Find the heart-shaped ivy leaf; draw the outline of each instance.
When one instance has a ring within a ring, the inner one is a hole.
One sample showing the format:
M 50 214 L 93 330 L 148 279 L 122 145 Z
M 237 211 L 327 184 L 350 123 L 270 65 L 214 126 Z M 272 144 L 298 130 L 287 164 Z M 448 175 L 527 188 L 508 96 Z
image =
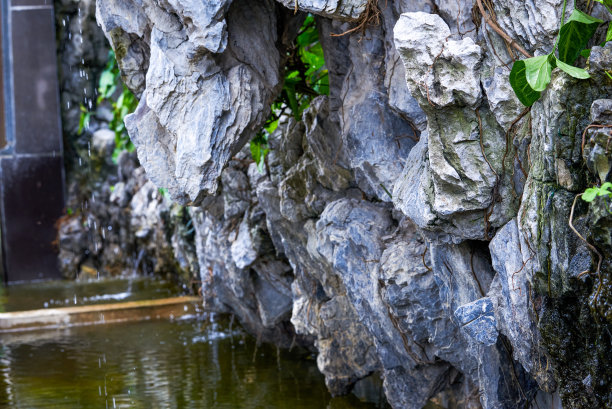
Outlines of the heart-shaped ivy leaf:
M 527 81 L 532 89 L 535 91 L 544 91 L 551 79 L 551 72 L 553 67 L 551 63 L 550 55 L 545 55 L 543 56 L 534 57 L 523 60 L 525 64 L 526 70 L 525 74 Z
M 559 55 L 558 59 L 567 64 L 573 64 L 594 34 L 598 27 L 604 21 L 590 16 L 578 10 L 574 10 L 565 24 L 560 28 L 558 45 Z
M 597 188 L 589 188 L 585 190 L 585 191 L 582 195 L 581 199 L 587 202 L 592 202 L 595 198 L 597 196 L 598 190 Z
M 525 60 L 518 60 L 514 62 L 509 78 L 510 83 L 515 93 L 522 104 L 526 106 L 530 106 L 541 97 L 541 93 L 534 90 L 529 84 L 526 77 L 526 67 Z

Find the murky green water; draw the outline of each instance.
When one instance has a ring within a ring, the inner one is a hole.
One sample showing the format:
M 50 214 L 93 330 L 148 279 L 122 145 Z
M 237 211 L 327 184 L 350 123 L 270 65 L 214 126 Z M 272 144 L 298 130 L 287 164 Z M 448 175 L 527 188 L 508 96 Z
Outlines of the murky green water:
M 143 277 L 135 277 L 133 278 L 109 279 L 76 282 L 70 281 L 49 281 L 34 283 L 15 284 L 4 288 L 0 287 L 0 310 L 5 312 L 48 308 L 55 308 L 79 305 L 87 305 L 163 298 L 181 295 L 181 290 L 172 283 L 168 281 Z
M 256 346 L 255 340 L 221 318 L 212 321 L 192 318 L 172 321 L 154 321 L 81 327 L 50 331 L 38 331 L 0 336 L 0 408 L 7 408 L 237 408 L 319 408 L 336 409 L 384 407 L 380 400 L 380 386 L 366 383 L 358 388 L 356 395 L 332 399 L 324 385 L 324 379 L 318 371 L 313 357 L 307 352 L 279 350 L 269 345 Z

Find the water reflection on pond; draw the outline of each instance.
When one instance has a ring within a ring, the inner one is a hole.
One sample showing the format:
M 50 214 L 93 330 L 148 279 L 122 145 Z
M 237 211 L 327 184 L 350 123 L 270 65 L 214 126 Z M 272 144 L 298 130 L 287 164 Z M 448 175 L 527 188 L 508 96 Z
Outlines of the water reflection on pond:
M 48 281 L 42 282 L 13 284 L 7 287 L 0 286 L 0 312 L 5 312 L 49 308 L 55 308 L 79 305 L 86 305 L 112 303 L 127 301 L 133 301 L 177 296 L 181 294 L 181 290 L 173 283 L 169 281 L 147 277 L 130 277 L 124 278 L 78 281 Z
M 0 354 L 0 407 L 29 408 L 314 408 L 382 408 L 384 404 L 363 402 L 380 400 L 380 386 L 361 387 L 361 400 L 354 395 L 332 399 L 324 385 L 324 379 L 318 371 L 313 357 L 305 352 L 279 350 L 269 345 L 256 346 L 255 340 L 235 327 L 231 329 L 227 320 L 218 318 L 213 322 L 191 318 L 187 320 L 157 321 L 81 327 L 52 331 L 2 335 Z

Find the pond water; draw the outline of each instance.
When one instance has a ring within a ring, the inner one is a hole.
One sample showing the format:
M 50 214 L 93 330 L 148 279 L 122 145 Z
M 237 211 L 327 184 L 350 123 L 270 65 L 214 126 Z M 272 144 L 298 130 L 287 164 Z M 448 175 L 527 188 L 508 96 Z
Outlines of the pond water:
M 210 316 L 206 318 L 190 316 L 184 319 L 87 326 L 45 331 L 35 331 L 2 335 L 0 339 L 0 407 L 5 408 L 233 408 L 325 408 L 329 409 L 368 408 L 383 408 L 381 385 L 372 379 L 357 386 L 355 394 L 332 399 L 325 387 L 323 376 L 318 372 L 313 355 L 309 352 L 280 350 L 270 345 L 256 345 L 256 341 L 230 322 L 227 318 Z M 15 295 L 9 287 L 10 299 Z
M 163 298 L 181 295 L 181 290 L 171 282 L 165 280 L 142 277 L 80 281 L 46 281 L 42 282 L 13 284 L 4 288 L 0 287 L 0 312 L 5 312 L 49 308 L 67 307 L 78 305 L 88 305 Z

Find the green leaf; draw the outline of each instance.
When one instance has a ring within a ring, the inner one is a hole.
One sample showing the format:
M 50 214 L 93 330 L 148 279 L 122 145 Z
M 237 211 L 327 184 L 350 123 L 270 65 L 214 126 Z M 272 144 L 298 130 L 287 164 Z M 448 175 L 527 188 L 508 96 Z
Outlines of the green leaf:
M 522 104 L 526 106 L 530 106 L 541 97 L 541 93 L 534 90 L 527 81 L 526 76 L 526 65 L 524 60 L 517 60 L 513 65 L 509 78 L 510 83 L 515 93 Z
M 592 202 L 595 198 L 597 195 L 598 189 L 596 188 L 588 188 L 590 189 L 586 189 L 581 198 L 586 202 Z
M 264 148 L 260 157 L 260 160 L 257 165 L 257 170 L 258 168 L 259 173 L 263 174 L 264 173 L 265 161 L 265 157 L 269 150 L 268 148 Z
M 264 173 L 265 161 L 265 156 L 269 151 L 268 142 L 267 144 L 268 137 L 266 133 L 260 132 L 251 140 L 249 146 L 251 153 L 253 159 L 257 165 L 258 170 L 260 173 Z
M 525 74 L 528 83 L 534 91 L 544 91 L 551 79 L 552 64 L 549 60 L 549 55 L 534 57 L 523 60 L 525 64 L 526 70 Z
M 606 36 L 605 42 L 612 41 L 612 22 L 610 22 L 608 26 L 608 28 Z
M 279 120 L 277 119 L 267 124 L 266 123 L 265 129 L 268 134 L 272 134 L 277 128 L 279 123 Z
M 608 196 L 612 195 L 612 192 L 608 189 L 612 189 L 612 183 L 608 182 L 607 182 L 603 184 L 600 189 L 600 193 L 598 193 L 598 196 L 608 195 Z
M 598 27 L 603 21 L 588 15 L 578 10 L 574 10 L 565 24 L 560 28 L 558 45 L 559 55 L 559 59 L 565 63 L 569 64 L 573 64 L 595 33 Z
M 284 91 L 286 94 L 289 106 L 296 121 L 300 121 L 301 117 L 301 113 L 299 109 L 299 104 L 295 89 L 295 85 L 290 83 L 286 82 L 284 87 Z
M 249 146 L 252 158 L 257 163 L 259 162 L 261 154 L 261 145 L 260 145 L 254 142 L 256 141 L 251 141 Z
M 591 53 L 591 49 L 583 49 L 579 54 L 585 58 L 589 58 Z
M 91 116 L 91 112 L 84 111 L 84 113 L 82 110 L 79 120 L 78 134 L 81 134 L 85 128 L 88 128 L 89 126 Z
M 556 59 L 556 63 L 557 67 L 571 76 L 575 78 L 582 79 L 587 79 L 591 77 L 586 70 L 581 68 L 575 67 L 565 63 L 558 59 Z

